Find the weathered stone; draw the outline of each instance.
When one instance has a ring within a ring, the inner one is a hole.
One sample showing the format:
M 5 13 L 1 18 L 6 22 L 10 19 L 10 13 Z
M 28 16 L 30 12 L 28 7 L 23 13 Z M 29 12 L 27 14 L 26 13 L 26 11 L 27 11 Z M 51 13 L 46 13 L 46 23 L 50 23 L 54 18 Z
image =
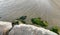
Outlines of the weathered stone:
M 8 30 L 12 28 L 11 22 L 8 22 L 0 21 L 0 35 L 5 35 Z
M 21 24 L 19 25 L 15 25 L 11 31 L 10 30 L 9 35 L 57 35 L 57 34 L 46 29 L 39 27 L 38 27 L 31 25 Z

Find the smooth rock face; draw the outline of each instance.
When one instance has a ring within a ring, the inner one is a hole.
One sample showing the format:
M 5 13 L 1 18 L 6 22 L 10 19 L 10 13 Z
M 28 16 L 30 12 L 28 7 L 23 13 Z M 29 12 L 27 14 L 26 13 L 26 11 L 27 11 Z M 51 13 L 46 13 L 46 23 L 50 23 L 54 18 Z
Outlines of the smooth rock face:
M 8 22 L 0 21 L 0 35 L 5 35 L 8 30 L 12 28 L 12 26 L 10 22 Z
M 21 24 L 19 25 L 15 25 L 13 29 L 9 32 L 9 35 L 58 35 L 55 33 L 50 31 L 43 28 L 34 26 L 32 25 Z

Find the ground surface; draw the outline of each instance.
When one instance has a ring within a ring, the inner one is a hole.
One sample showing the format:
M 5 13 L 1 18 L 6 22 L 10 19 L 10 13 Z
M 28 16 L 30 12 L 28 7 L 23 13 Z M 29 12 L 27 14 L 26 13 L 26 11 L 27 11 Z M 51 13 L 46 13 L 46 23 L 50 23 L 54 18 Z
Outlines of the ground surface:
M 26 21 L 30 22 L 29 18 L 30 19 L 33 17 L 40 17 L 44 20 L 47 20 L 48 21 L 50 26 L 56 25 L 60 26 L 60 0 L 0 0 L 0 18 L 1 16 L 0 20 L 9 21 L 11 21 L 18 17 L 22 16 L 23 15 L 27 15 L 28 16 Z

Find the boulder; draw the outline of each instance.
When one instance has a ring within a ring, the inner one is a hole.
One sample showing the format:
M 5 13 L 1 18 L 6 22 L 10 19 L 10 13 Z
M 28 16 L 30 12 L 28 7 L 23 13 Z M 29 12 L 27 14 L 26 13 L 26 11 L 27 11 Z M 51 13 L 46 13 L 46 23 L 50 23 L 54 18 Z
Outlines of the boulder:
M 10 28 L 11 30 L 12 26 L 11 22 L 8 22 L 0 21 L 0 35 L 6 35 L 6 33 Z
M 10 30 L 9 35 L 59 35 L 53 32 L 48 30 L 41 27 L 37 27 L 32 25 L 21 24 L 19 25 L 15 25 L 11 31 Z

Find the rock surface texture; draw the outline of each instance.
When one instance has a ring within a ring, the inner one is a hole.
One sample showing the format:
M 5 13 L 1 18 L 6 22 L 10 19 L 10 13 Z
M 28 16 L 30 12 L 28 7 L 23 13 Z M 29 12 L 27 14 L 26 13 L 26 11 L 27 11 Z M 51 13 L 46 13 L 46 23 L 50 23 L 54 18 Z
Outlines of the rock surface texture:
M 0 35 L 5 35 L 8 30 L 12 28 L 12 26 L 10 22 L 8 22 L 0 21 Z
M 9 35 L 58 35 L 55 33 L 50 31 L 43 28 L 34 26 L 32 25 L 21 24 L 19 25 L 15 25 L 11 31 L 10 30 Z
M 26 20 L 27 23 L 30 23 L 30 19 L 36 17 L 40 17 L 44 20 L 48 21 L 49 22 L 49 26 L 52 27 L 54 25 L 58 25 L 60 28 L 60 0 L 0 0 L 0 18 L 1 16 L 0 20 L 8 21 L 12 21 L 17 18 L 19 18 L 19 17 L 24 15 L 28 16 Z

